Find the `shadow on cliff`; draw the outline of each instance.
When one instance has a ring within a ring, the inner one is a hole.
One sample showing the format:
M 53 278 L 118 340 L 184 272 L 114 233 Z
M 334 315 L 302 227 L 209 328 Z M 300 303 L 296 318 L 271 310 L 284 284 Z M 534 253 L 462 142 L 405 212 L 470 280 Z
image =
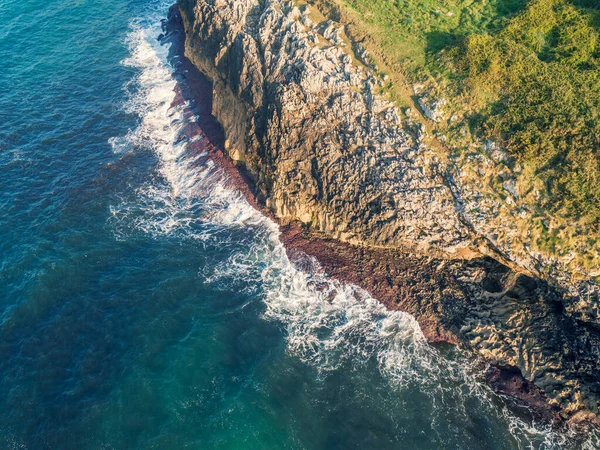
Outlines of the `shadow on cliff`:
M 209 139 L 214 146 L 220 148 L 224 148 L 225 136 L 221 126 L 212 114 L 213 92 L 212 82 L 199 71 L 185 56 L 185 36 L 181 17 L 177 6 L 173 5 L 169 10 L 168 19 L 162 21 L 163 33 L 158 38 L 162 46 L 171 43 L 168 55 L 169 62 L 175 70 L 174 76 L 178 83 L 178 90 L 177 95 L 181 96 L 182 100 L 188 103 L 191 109 L 197 116 L 197 122 L 200 123 L 205 136 Z
M 175 91 L 176 95 L 171 107 L 184 104 L 195 116 L 187 128 L 192 128 L 192 132 L 188 129 L 183 131 L 183 136 L 194 141 L 192 145 L 188 145 L 188 152 L 193 156 L 207 153 L 218 165 L 229 173 L 232 183 L 238 187 L 252 205 L 256 207 L 256 200 L 254 194 L 254 182 L 245 171 L 243 167 L 236 167 L 232 160 L 228 157 L 225 148 L 226 137 L 223 128 L 213 114 L 213 82 L 199 71 L 185 55 L 185 34 L 181 14 L 176 4 L 169 9 L 168 19 L 163 19 L 162 23 L 163 33 L 157 38 L 162 45 L 170 44 L 168 55 L 168 61 L 174 69 L 173 75 L 177 83 Z M 200 165 L 205 164 L 206 158 L 197 158 L 196 163 Z M 198 130 L 202 136 L 198 141 Z

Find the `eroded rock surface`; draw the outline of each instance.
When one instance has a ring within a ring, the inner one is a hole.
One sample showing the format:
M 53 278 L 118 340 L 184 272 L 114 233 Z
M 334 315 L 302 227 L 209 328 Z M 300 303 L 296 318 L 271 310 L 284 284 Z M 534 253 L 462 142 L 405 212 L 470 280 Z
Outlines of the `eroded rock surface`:
M 453 175 L 420 140 L 419 134 L 403 124 L 395 107 L 378 95 L 382 81 L 354 55 L 341 27 L 312 20 L 308 9 L 301 10 L 282 0 L 178 0 L 187 37 L 186 56 L 214 82 L 213 113 L 225 129 L 227 154 L 250 176 L 259 202 L 284 225 L 301 222 L 304 230 L 285 234 L 286 243 L 316 256 L 331 275 L 362 285 L 391 308 L 400 308 L 415 315 L 429 339 L 461 343 L 501 367 L 516 367 L 525 379 L 542 389 L 547 401 L 569 415 L 581 410 L 600 412 L 600 334 L 594 301 L 584 311 L 596 319 L 586 322 L 583 314 L 570 314 L 573 295 L 522 273 L 534 274 L 494 248 L 492 232 L 482 236 L 464 214 L 464 205 L 475 200 Z M 514 196 L 514 186 L 508 181 L 506 191 Z M 482 255 L 493 255 L 503 264 Z
M 256 181 L 265 202 L 281 220 L 299 220 L 312 228 L 347 242 L 389 247 L 417 248 L 422 251 L 455 254 L 465 250 L 470 244 L 469 233 L 461 223 L 452 194 L 438 172 L 438 163 L 433 153 L 402 127 L 396 109 L 392 104 L 377 97 L 378 83 L 370 71 L 353 63 L 352 57 L 339 46 L 342 32 L 330 24 L 315 26 L 305 13 L 281 2 L 258 2 L 250 0 L 231 2 L 217 0 L 202 2 L 183 2 L 184 10 L 194 4 L 193 18 L 188 14 L 192 39 L 199 44 L 187 55 L 215 81 L 215 114 L 225 127 L 231 157 L 244 163 Z

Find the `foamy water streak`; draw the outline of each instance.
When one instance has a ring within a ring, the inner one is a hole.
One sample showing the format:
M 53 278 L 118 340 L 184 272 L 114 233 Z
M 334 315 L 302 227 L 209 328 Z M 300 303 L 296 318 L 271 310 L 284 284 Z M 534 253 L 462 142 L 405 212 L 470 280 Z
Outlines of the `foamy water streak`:
M 498 398 L 480 381 L 479 368 L 464 356 L 449 359 L 427 344 L 415 319 L 406 313 L 389 311 L 365 291 L 355 286 L 330 279 L 314 260 L 303 261 L 303 271 L 290 261 L 280 240 L 277 225 L 251 207 L 243 197 L 223 182 L 225 175 L 211 162 L 199 163 L 200 155 L 195 157 L 186 152 L 186 142 L 181 133 L 185 120 L 194 120 L 186 104 L 172 109 L 175 84 L 167 58 L 167 48 L 159 45 L 155 37 L 161 32 L 158 26 L 147 28 L 134 23 L 128 41 L 132 55 L 122 63 L 139 70 L 129 86 L 130 96 L 125 108 L 140 115 L 140 126 L 125 136 L 111 141 L 116 153 L 151 149 L 158 158 L 157 176 L 136 192 L 134 198 L 112 208 L 116 231 L 126 239 L 130 232 L 141 231 L 162 238 L 193 239 L 220 245 L 234 244 L 227 241 L 235 230 L 252 229 L 252 239 L 245 245 L 231 245 L 234 252 L 228 259 L 200 274 L 208 283 L 229 288 L 235 286 L 259 295 L 265 305 L 264 318 L 281 324 L 286 330 L 288 353 L 317 368 L 323 376 L 342 367 L 366 365 L 374 362 L 382 375 L 397 392 L 409 386 L 416 387 L 429 396 L 435 406 L 432 418 L 433 423 L 449 413 L 467 415 L 465 400 L 476 397 L 484 407 L 482 415 L 498 409 Z M 517 417 L 504 405 L 499 413 L 521 448 L 562 448 L 566 438 L 525 422 Z M 596 442 L 588 441 L 583 448 L 595 448 Z

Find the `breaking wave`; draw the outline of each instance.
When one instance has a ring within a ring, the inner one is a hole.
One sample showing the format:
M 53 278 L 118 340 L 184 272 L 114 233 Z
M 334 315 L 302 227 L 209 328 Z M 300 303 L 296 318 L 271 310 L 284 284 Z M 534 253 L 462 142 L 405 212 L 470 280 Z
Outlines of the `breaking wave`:
M 323 376 L 342 368 L 375 364 L 379 372 L 397 393 L 410 386 L 426 393 L 434 405 L 433 422 L 449 414 L 468 416 L 467 402 L 476 399 L 482 414 L 496 414 L 506 424 L 519 448 L 561 448 L 568 442 L 566 437 L 515 415 L 509 407 L 481 381 L 482 364 L 457 350 L 444 352 L 428 345 L 415 319 L 407 313 L 389 311 L 360 287 L 330 279 L 314 259 L 307 257 L 301 266 L 290 261 L 280 239 L 277 225 L 250 206 L 243 196 L 224 182 L 226 175 L 205 155 L 191 155 L 186 151 L 188 142 L 181 131 L 185 124 L 196 119 L 188 104 L 173 106 L 175 83 L 173 76 L 174 67 L 168 62 L 168 49 L 156 40 L 160 32 L 159 17 L 164 16 L 164 7 L 152 19 L 132 24 L 128 42 L 131 54 L 122 64 L 136 69 L 137 74 L 127 87 L 128 99 L 124 106 L 127 111 L 140 115 L 139 126 L 126 135 L 110 140 L 117 154 L 150 150 L 157 160 L 155 176 L 135 191 L 131 197 L 112 207 L 112 221 L 117 234 L 124 239 L 136 232 L 147 233 L 155 237 L 199 241 L 206 245 L 231 246 L 232 255 L 199 274 L 210 284 L 225 288 L 236 287 L 258 296 L 264 304 L 264 319 L 279 323 L 285 331 L 288 353 L 312 366 Z M 589 440 L 582 448 L 594 448 L 598 444 Z

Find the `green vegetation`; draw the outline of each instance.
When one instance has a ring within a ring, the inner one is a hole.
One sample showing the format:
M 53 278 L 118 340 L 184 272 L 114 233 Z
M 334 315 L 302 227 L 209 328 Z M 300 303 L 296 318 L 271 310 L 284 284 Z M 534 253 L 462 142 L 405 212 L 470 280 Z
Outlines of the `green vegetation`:
M 474 141 L 490 139 L 508 150 L 513 165 L 521 168 L 521 200 L 538 217 L 550 217 L 561 228 L 560 237 L 531 223 L 528 227 L 534 240 L 552 241 L 542 247 L 553 252 L 572 248 L 579 252 L 591 250 L 584 236 L 600 234 L 600 0 L 308 0 L 331 17 L 345 23 L 350 38 L 366 47 L 375 61 L 390 77 L 389 95 L 399 106 L 416 105 L 411 85 L 423 84 L 436 96 L 448 98 L 453 120 L 442 123 L 425 123 L 430 135 L 446 134 L 454 151 L 468 153 Z
M 584 220 L 596 226 L 600 224 L 600 13 L 600 3 L 563 0 L 393 0 L 343 0 L 345 4 L 361 15 L 363 21 L 371 27 L 372 37 L 380 45 L 382 53 L 398 67 L 402 68 L 407 79 L 414 82 L 430 74 L 453 94 L 451 98 L 462 99 L 462 104 L 454 105 L 467 118 L 472 132 L 481 137 L 503 143 L 513 156 L 543 182 L 547 191 L 544 207 L 553 213 Z
M 472 34 L 448 53 L 447 63 L 456 67 L 472 105 L 471 113 L 472 123 L 483 136 L 502 142 L 513 155 L 544 183 L 547 193 L 543 207 L 556 214 L 584 220 L 597 227 L 600 223 L 600 36 L 597 26 L 600 22 L 600 11 L 581 7 L 562 0 L 536 0 L 495 34 Z
M 438 52 L 444 48 L 455 45 L 465 36 L 476 33 L 489 32 L 500 29 L 507 18 L 517 12 L 526 3 L 522 0 L 482 0 L 478 1 L 468 0 L 342 0 L 345 4 L 359 13 L 365 22 L 372 26 L 372 30 L 384 51 L 394 59 L 414 70 L 426 64 L 426 55 Z

